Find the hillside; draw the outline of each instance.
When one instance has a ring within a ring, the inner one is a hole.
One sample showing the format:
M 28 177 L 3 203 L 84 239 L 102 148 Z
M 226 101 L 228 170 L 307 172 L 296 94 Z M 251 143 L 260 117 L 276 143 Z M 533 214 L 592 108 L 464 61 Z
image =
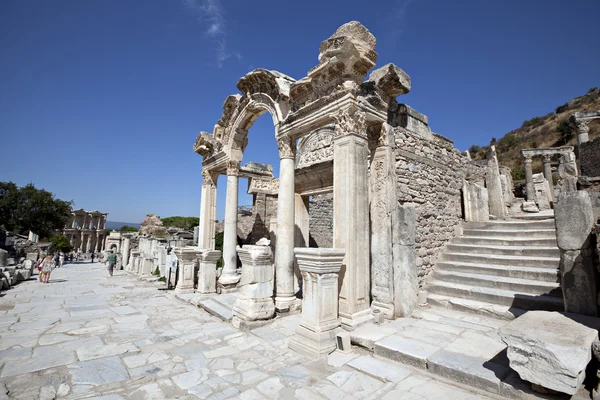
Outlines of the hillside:
M 520 156 L 520 149 L 525 148 L 558 147 L 558 146 L 573 145 L 577 155 L 577 136 L 576 129 L 567 123 L 569 116 L 578 111 L 600 110 L 600 88 L 595 87 L 589 90 L 585 95 L 575 98 L 543 116 L 524 121 L 521 127 L 511 131 L 496 141 L 492 138 L 491 144 L 495 144 L 499 160 L 501 164 L 511 168 L 513 172 L 513 178 L 517 181 L 522 180 L 524 176 L 523 167 L 523 161 Z M 596 120 L 589 124 L 589 133 L 590 141 L 600 136 L 600 121 Z M 471 146 L 470 150 L 473 159 L 485 159 L 487 147 Z M 543 171 L 541 159 L 534 159 L 533 168 L 535 173 Z

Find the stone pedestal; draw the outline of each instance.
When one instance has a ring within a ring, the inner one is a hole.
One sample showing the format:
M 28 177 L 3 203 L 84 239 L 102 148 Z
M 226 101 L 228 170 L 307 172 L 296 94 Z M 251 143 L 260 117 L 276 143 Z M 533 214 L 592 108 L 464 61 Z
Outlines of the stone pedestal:
M 154 262 L 153 258 L 148 257 L 144 257 L 142 258 L 142 262 L 141 269 L 139 275 L 142 276 L 148 276 L 152 275 Z
M 199 250 L 198 257 L 199 266 L 198 273 L 198 279 L 197 292 L 200 293 L 207 294 L 216 292 L 216 270 L 217 262 L 221 256 L 221 252 L 218 250 Z
M 303 288 L 302 318 L 294 336 L 290 340 L 288 347 L 293 350 L 306 355 L 319 357 L 330 353 L 336 349 L 336 334 L 340 329 L 340 320 L 338 316 L 338 276 L 344 259 L 345 251 L 341 249 L 309 248 L 296 248 L 295 252 L 297 261 L 304 281 Z
M 598 279 L 594 253 L 595 244 L 595 235 L 591 235 L 595 222 L 591 199 L 586 191 L 582 191 L 559 193 L 555 207 L 555 217 L 557 244 L 560 250 L 560 268 L 562 293 L 566 312 L 595 316 L 598 312 L 596 283 Z
M 174 289 L 178 292 L 183 292 L 185 293 L 194 291 L 194 271 L 198 256 L 199 250 L 197 247 L 193 247 L 189 247 L 179 248 L 175 248 L 174 251 L 177 256 L 179 261 L 177 287 Z
M 250 327 L 249 322 L 253 321 L 269 319 L 273 317 L 275 310 L 273 299 L 274 287 L 274 269 L 271 250 L 269 246 L 246 245 L 241 248 L 238 246 L 237 251 L 242 263 L 242 274 L 238 285 L 239 291 L 239 295 L 233 307 L 233 325 L 237 327 Z

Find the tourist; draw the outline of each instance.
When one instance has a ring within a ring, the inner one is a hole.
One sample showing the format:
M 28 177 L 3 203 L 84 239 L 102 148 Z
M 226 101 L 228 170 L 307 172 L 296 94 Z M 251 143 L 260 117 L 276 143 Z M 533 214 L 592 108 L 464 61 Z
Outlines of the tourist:
M 111 250 L 109 255 L 108 256 L 108 270 L 109 276 L 113 276 L 113 270 L 116 264 L 117 260 L 117 255 L 113 252 L 115 251 Z
M 69 256 L 69 263 L 73 263 L 73 261 L 74 255 L 72 251 Z
M 55 252 L 53 260 L 55 268 L 56 267 L 60 267 L 60 252 Z
M 48 255 L 49 256 L 45 257 L 42 263 L 42 268 L 40 274 L 40 282 L 44 283 L 48 283 L 49 282 L 51 273 L 55 265 L 52 256 Z
M 93 264 L 94 260 L 94 253 L 92 250 L 91 255 L 91 261 Z
M 60 252 L 59 259 L 59 267 L 62 267 L 64 263 L 65 255 L 63 252 Z
M 43 264 L 45 256 L 43 253 L 41 253 L 38 258 L 36 262 L 37 267 L 38 271 L 38 279 L 41 283 L 42 281 L 42 276 L 43 276 L 42 272 Z

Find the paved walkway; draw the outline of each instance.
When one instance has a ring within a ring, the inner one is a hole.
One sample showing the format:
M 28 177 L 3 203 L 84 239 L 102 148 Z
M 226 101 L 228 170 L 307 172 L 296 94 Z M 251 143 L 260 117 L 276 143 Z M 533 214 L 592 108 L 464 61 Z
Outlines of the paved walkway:
M 298 315 L 280 319 L 268 326 L 245 333 L 195 307 L 175 299 L 173 295 L 119 271 L 110 279 L 101 263 L 68 264 L 54 271 L 49 285 L 29 280 L 1 294 L 0 302 L 0 399 L 7 398 L 40 399 L 64 398 L 139 399 L 186 398 L 237 399 L 448 399 L 486 399 L 480 394 L 474 394 L 435 380 L 421 372 L 356 352 L 349 354 L 334 353 L 328 359 L 310 360 L 287 349 L 287 343 L 299 321 Z

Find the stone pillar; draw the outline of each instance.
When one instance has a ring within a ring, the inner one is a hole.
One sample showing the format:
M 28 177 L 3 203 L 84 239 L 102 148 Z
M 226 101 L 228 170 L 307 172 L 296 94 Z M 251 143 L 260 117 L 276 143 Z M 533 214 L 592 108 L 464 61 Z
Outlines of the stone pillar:
M 414 204 L 404 204 L 398 206 L 396 216 L 394 220 L 394 238 L 393 242 L 394 260 L 393 282 L 394 292 L 394 304 L 395 318 L 400 317 L 406 317 L 410 316 L 417 305 L 417 295 L 419 288 L 418 284 L 416 260 L 416 229 L 417 211 Z
M 198 254 L 199 269 L 198 270 L 198 281 L 197 292 L 205 294 L 214 293 L 216 292 L 216 276 L 217 262 L 221 256 L 221 251 L 208 249 L 206 250 L 201 250 Z
M 306 196 L 302 196 L 298 194 L 295 194 L 295 234 L 294 247 L 309 247 L 309 198 Z M 301 291 L 302 279 L 296 259 L 294 259 L 294 287 L 296 292 Z
M 200 222 L 198 236 L 198 247 L 202 249 L 210 249 L 214 250 L 215 246 L 215 239 L 216 203 L 216 197 L 217 193 L 216 188 L 216 180 L 210 171 L 203 171 L 203 175 L 204 183 L 202 187 L 200 214 Z
M 296 149 L 295 140 L 286 136 L 278 140 L 280 160 L 280 171 L 277 210 L 277 235 L 275 261 L 276 290 L 275 307 L 278 312 L 285 312 L 296 309 L 299 305 L 294 286 L 294 228 L 295 188 L 294 183 L 295 175 L 295 159 Z
M 551 165 L 551 155 L 544 155 L 543 158 L 543 173 L 545 178 L 548 182 L 550 189 L 550 196 L 553 202 L 555 200 L 554 191 L 554 186 Z
M 502 190 L 502 185 L 500 175 L 499 166 L 495 149 L 495 146 L 491 145 L 488 151 L 487 156 L 486 187 L 488 190 L 488 197 L 490 213 L 491 214 L 497 217 L 497 219 L 504 220 L 506 217 L 506 209 L 504 203 L 504 198 Z
M 294 336 L 290 339 L 288 347 L 297 352 L 311 356 L 322 356 L 330 353 L 336 349 L 335 337 L 340 328 L 340 320 L 338 316 L 338 275 L 342 267 L 345 253 L 344 249 L 308 248 L 296 248 L 295 253 L 304 281 L 303 285 L 302 318 Z
M 123 266 L 127 266 L 129 262 L 130 239 L 131 238 L 126 237 L 123 241 L 123 245 L 121 249 L 122 259 L 122 264 Z
M 560 193 L 554 207 L 557 242 L 560 252 L 560 263 L 561 285 L 564 300 L 565 312 L 594 316 L 598 313 L 596 282 L 598 274 L 595 265 L 595 236 L 592 232 L 595 222 L 591 199 L 586 191 Z
M 527 202 L 535 202 L 535 191 L 533 182 L 532 161 L 532 157 L 526 157 L 525 160 L 525 168 L 524 166 L 525 172 L 526 186 Z
M 174 251 L 177 256 L 179 261 L 177 286 L 176 286 L 175 290 L 180 293 L 190 293 L 194 291 L 194 274 L 195 266 L 200 250 L 195 247 L 189 246 L 190 247 L 179 248 L 175 248 Z
M 274 317 L 275 307 L 273 302 L 274 282 L 274 271 L 271 248 L 269 246 L 245 245 L 242 248 L 238 247 L 237 250 L 242 263 L 242 272 L 239 284 L 239 295 L 233 307 L 233 318 L 232 322 L 235 327 L 249 328 L 253 327 L 250 321 L 265 320 Z
M 240 278 L 237 272 L 237 255 L 236 251 L 237 243 L 237 229 L 238 207 L 238 178 L 240 163 L 238 162 L 230 161 L 227 170 L 227 183 L 226 202 L 224 227 L 223 250 L 224 265 L 222 273 L 219 279 L 219 284 L 225 289 L 233 289 Z
M 388 124 L 384 124 L 381 129 L 374 129 L 369 131 L 372 139 L 371 143 L 377 143 L 378 147 L 372 150 L 372 155 L 369 180 L 370 190 L 370 214 L 371 228 L 370 232 L 371 272 L 371 293 L 372 299 L 371 308 L 378 310 L 388 319 L 393 319 L 395 314 L 394 307 L 394 283 L 393 222 L 397 209 L 395 162 L 391 128 Z
M 367 167 L 369 153 L 363 111 L 354 111 L 353 116 L 343 113 L 335 127 L 334 152 L 334 229 L 333 247 L 345 250 L 345 257 L 340 276 L 341 282 L 339 310 L 342 326 L 351 331 L 359 325 L 372 319 L 370 307 L 369 234 L 368 174 Z

